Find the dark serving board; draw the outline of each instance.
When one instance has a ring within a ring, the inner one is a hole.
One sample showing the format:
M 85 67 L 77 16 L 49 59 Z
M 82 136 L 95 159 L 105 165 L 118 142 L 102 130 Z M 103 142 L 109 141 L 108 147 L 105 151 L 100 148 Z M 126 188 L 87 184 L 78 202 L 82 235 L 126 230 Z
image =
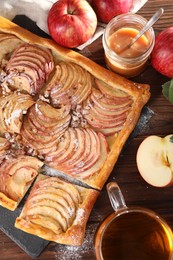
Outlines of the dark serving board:
M 48 244 L 50 242 L 36 236 L 28 234 L 14 227 L 15 219 L 19 216 L 23 206 L 24 202 L 22 202 L 18 208 L 13 212 L 4 208 L 0 206 L 0 229 L 8 236 L 17 244 L 29 255 L 33 258 L 35 258 L 40 255 L 40 254 Z M 23 15 L 19 15 L 19 16 L 14 17 L 13 22 L 38 35 L 44 37 L 49 37 L 49 36 L 37 27 L 35 23 L 25 16 Z
M 41 254 L 41 253 L 48 244 L 50 242 L 36 236 L 28 234 L 14 227 L 15 219 L 19 216 L 21 211 L 24 204 L 24 200 L 23 200 L 17 209 L 13 212 L 6 209 L 0 206 L 0 229 L 25 251 L 25 252 L 33 258 L 35 258 Z M 153 113 L 151 110 L 146 107 L 142 110 L 141 116 L 135 129 L 129 138 L 124 147 L 125 149 L 127 146 L 140 131 L 145 127 L 146 127 Z M 38 35 L 44 37 L 49 37 L 49 36 L 37 27 L 35 23 L 25 16 L 21 15 L 20 16 L 16 16 L 13 21 L 13 22 Z
M 44 240 L 36 236 L 28 234 L 14 227 L 15 220 L 20 214 L 21 210 L 21 206 L 18 208 L 13 212 L 6 209 L 0 206 L 0 229 L 8 236 L 18 245 L 29 255 L 33 258 L 35 258 L 40 255 L 44 248 L 48 245 L 49 241 Z

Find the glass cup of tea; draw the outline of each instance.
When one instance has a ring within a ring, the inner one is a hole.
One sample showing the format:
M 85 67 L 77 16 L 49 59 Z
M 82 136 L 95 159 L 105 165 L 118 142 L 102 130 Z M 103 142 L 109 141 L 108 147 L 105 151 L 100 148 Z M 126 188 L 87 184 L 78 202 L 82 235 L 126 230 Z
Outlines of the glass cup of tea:
M 148 209 L 140 207 L 128 207 L 125 202 L 121 190 L 116 182 L 111 182 L 107 184 L 107 189 L 111 204 L 114 210 L 114 212 L 107 217 L 101 224 L 98 229 L 95 236 L 95 246 L 96 256 L 97 260 L 173 260 L 173 234 L 171 229 L 167 223 L 160 216 L 154 212 Z

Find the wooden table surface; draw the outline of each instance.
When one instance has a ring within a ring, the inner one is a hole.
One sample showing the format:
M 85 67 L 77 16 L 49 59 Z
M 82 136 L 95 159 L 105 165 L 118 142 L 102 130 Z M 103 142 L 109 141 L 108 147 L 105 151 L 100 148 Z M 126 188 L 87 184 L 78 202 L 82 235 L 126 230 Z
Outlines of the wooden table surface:
M 173 134 L 173 105 L 170 104 L 163 95 L 161 85 L 170 79 L 163 76 L 157 72 L 149 65 L 142 74 L 132 80 L 137 82 L 150 84 L 151 88 L 151 97 L 147 105 L 153 112 L 153 115 L 150 121 L 138 134 L 127 147 L 123 154 L 120 157 L 112 172 L 108 181 L 116 181 L 119 185 L 123 193 L 127 205 L 136 205 L 146 207 L 155 211 L 165 219 L 173 230 L 173 187 L 158 188 L 148 185 L 142 178 L 137 170 L 136 161 L 136 156 L 137 148 L 144 138 L 150 135 L 158 135 L 163 137 L 168 134 Z M 50 260 L 95 259 L 95 253 L 93 245 L 94 235 L 99 224 L 107 215 L 113 211 L 109 202 L 105 187 L 104 187 L 92 211 L 87 225 L 85 239 L 83 245 L 80 247 L 63 246 L 55 243 L 50 243 L 47 247 L 37 259 L 40 260 Z M 149 0 L 138 13 L 145 17 L 148 20 L 159 7 L 163 7 L 165 11 L 162 17 L 154 26 L 155 33 L 156 35 L 165 28 L 173 25 L 173 0 Z M 10 259 L 17 260 L 29 260 L 31 258 L 2 232 L 0 232 L 0 260 Z M 79 52 L 101 65 L 105 66 L 102 43 L 100 38 L 95 42 Z

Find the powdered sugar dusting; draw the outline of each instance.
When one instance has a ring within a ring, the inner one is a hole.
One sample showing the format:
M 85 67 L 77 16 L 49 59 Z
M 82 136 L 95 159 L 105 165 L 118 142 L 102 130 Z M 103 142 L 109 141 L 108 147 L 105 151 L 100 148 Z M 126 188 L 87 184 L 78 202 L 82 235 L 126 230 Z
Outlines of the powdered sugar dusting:
M 11 116 L 7 119 L 5 121 L 6 124 L 9 125 L 11 121 L 15 119 L 15 118 L 19 118 L 22 113 L 22 110 L 21 109 L 18 109 L 14 110 L 11 114 Z
M 93 222 L 95 223 L 88 223 L 86 230 L 86 232 L 83 244 L 80 246 L 69 246 L 58 244 L 52 244 L 52 251 L 56 252 L 55 255 L 55 259 L 58 260 L 71 260 L 86 259 L 91 258 L 95 259 L 95 257 L 96 256 L 92 255 L 94 250 L 93 251 L 94 245 L 94 238 L 96 230 L 97 230 L 98 224 L 98 223 Z
M 82 220 L 85 213 L 85 212 L 83 208 L 78 208 L 77 212 L 76 213 L 76 220 L 75 218 L 74 224 L 80 223 Z

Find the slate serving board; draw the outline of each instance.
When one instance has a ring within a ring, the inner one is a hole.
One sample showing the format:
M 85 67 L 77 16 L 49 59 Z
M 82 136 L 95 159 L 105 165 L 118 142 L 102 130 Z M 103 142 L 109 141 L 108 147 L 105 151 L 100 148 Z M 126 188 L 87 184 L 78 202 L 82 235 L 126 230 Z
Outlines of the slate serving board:
M 21 211 L 24 204 L 24 200 L 18 208 L 14 211 L 13 212 L 4 208 L 0 206 L 0 229 L 8 236 L 17 244 L 29 255 L 33 258 L 37 258 L 48 244 L 50 242 L 36 236 L 28 234 L 14 227 L 15 219 L 19 216 Z M 25 16 L 23 15 L 19 15 L 14 18 L 13 21 L 15 23 L 36 34 L 43 37 L 49 37 L 49 36 L 37 27 L 35 23 Z
M 16 243 L 20 247 L 29 255 L 33 258 L 37 258 L 47 245 L 48 245 L 49 241 L 44 240 L 36 236 L 28 234 L 14 227 L 15 220 L 20 214 L 22 207 L 22 205 L 13 212 L 4 208 L 0 206 L 0 229 Z
M 24 199 L 16 210 L 12 212 L 0 206 L 0 229 L 25 251 L 25 252 L 33 258 L 37 258 L 48 244 L 50 242 L 36 236 L 28 234 L 14 227 L 15 219 L 19 216 L 23 206 L 26 199 L 26 196 Z M 128 146 L 128 145 L 139 132 L 143 129 L 144 125 L 147 126 L 148 123 L 153 114 L 153 113 L 149 108 L 145 107 L 144 107 L 137 125 L 135 129 L 127 141 L 124 147 L 124 149 Z M 37 27 L 35 23 L 25 16 L 21 15 L 20 16 L 16 16 L 13 21 L 14 22 L 19 25 L 36 34 L 43 37 L 49 37 L 49 36 Z M 124 150 L 121 152 L 123 153 Z

